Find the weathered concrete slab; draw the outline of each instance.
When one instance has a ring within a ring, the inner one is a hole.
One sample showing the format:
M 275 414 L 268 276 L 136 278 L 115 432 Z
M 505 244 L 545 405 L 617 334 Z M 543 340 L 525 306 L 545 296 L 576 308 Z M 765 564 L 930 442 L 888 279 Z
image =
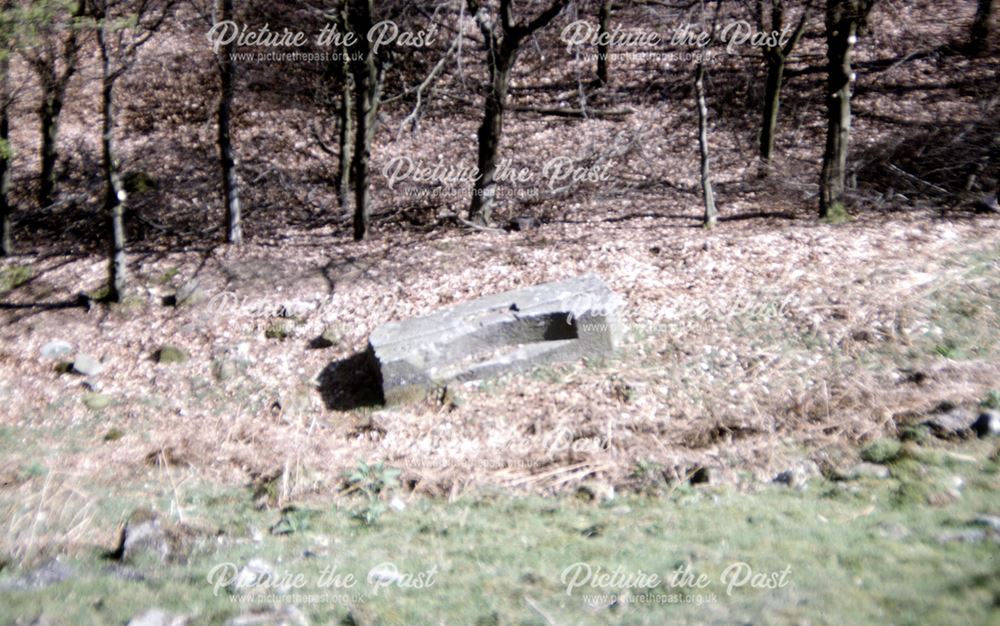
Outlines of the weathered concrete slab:
M 619 346 L 622 331 L 619 316 L 621 299 L 594 274 L 487 296 L 442 309 L 423 317 L 388 323 L 376 329 L 370 336 L 368 351 L 371 364 L 377 375 L 387 404 L 399 402 L 423 393 L 426 389 L 452 381 L 477 380 L 505 373 L 523 371 L 542 364 L 610 354 Z

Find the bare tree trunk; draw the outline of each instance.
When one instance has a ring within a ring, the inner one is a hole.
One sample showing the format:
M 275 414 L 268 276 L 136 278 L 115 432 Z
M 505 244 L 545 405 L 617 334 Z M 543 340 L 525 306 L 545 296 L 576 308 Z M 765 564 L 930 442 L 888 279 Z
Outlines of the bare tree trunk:
M 484 117 L 477 134 L 478 142 L 477 167 L 478 172 L 469 213 L 469 220 L 480 225 L 487 225 L 492 218 L 492 210 L 496 194 L 496 173 L 500 139 L 502 135 L 505 102 L 509 86 L 510 72 L 516 58 L 517 48 L 511 49 L 505 36 L 497 55 L 491 55 L 490 73 L 491 77 L 490 89 L 486 99 Z
M 467 5 L 474 16 L 484 37 L 489 69 L 490 83 L 484 110 L 484 117 L 477 134 L 478 142 L 477 162 L 478 176 L 475 182 L 469 212 L 469 221 L 483 226 L 490 222 L 496 194 L 496 166 L 502 132 L 506 98 L 508 93 L 511 71 L 516 60 L 521 42 L 527 37 L 548 25 L 568 5 L 568 0 L 553 0 L 543 12 L 526 24 L 516 24 L 512 0 L 501 0 L 499 15 L 495 24 L 490 22 L 485 8 L 481 10 L 477 0 L 467 0 Z
M 8 195 L 10 178 L 10 163 L 12 155 L 12 147 L 10 142 L 9 121 L 9 113 L 10 101 L 8 72 L 9 68 L 9 60 L 5 56 L 0 62 L 0 256 L 8 256 L 13 254 L 13 240 L 11 214 Z
M 42 146 L 41 151 L 41 167 L 40 186 L 38 198 L 39 206 L 43 208 L 52 205 L 57 182 L 56 178 L 57 174 L 59 118 L 63 107 L 63 95 L 57 87 L 43 87 L 42 104 L 39 110 L 39 117 L 41 125 Z
M 353 79 L 350 66 L 349 48 L 342 43 L 340 51 L 343 56 L 340 66 L 341 93 L 339 114 L 339 150 L 338 183 L 339 203 L 342 211 L 348 211 L 350 206 L 351 174 L 353 131 Z M 340 20 L 341 32 L 347 33 L 348 27 L 348 10 L 346 0 L 340 14 Z
M 608 59 L 609 47 L 607 40 L 609 29 L 609 24 L 612 8 L 613 0 L 602 0 L 599 12 L 599 38 L 597 48 L 597 76 L 598 80 L 602 85 L 608 83 Z
M 228 43 L 220 49 L 220 73 L 221 91 L 218 109 L 218 141 L 225 208 L 225 230 L 227 243 L 238 245 L 242 243 L 243 239 L 241 220 L 241 205 L 236 164 L 231 137 L 231 122 L 236 70 L 233 54 L 236 46 L 232 43 Z M 234 12 L 233 0 L 221 0 L 221 21 L 232 21 Z
M 767 72 L 759 151 L 762 163 L 761 174 L 766 175 L 769 171 L 774 148 L 780 104 L 780 100 L 787 60 L 803 34 L 812 6 L 812 0 L 808 0 L 804 6 L 798 25 L 784 46 L 776 45 L 765 48 L 764 55 L 767 66 Z M 772 32 L 783 32 L 785 27 L 784 20 L 784 0 L 771 0 L 770 20 Z M 765 31 L 762 9 L 763 3 L 758 0 L 757 7 L 758 30 Z
M 861 17 L 859 0 L 829 0 L 827 4 L 826 21 L 828 58 L 827 133 L 821 176 L 820 203 L 820 214 L 822 218 L 839 219 L 845 216 L 843 198 L 851 121 L 851 84 L 853 77 L 851 65 L 851 55 L 856 38 L 858 24 Z
M 993 10 L 993 0 L 978 0 L 976 14 L 971 29 L 970 49 L 974 54 L 978 55 L 983 53 L 987 50 L 988 42 L 990 21 Z
M 13 233 L 11 215 L 11 208 L 9 203 L 10 161 L 11 150 L 9 136 L 9 115 L 6 105 L 0 113 L 0 149 L 2 153 L 0 157 L 0 256 L 8 256 L 13 254 Z
M 364 239 L 368 233 L 370 214 L 369 173 L 371 145 L 374 137 L 378 108 L 381 96 L 382 73 L 372 53 L 366 35 L 372 26 L 373 6 L 372 0 L 364 0 L 357 3 L 357 10 L 352 11 L 350 16 L 358 43 L 356 53 L 360 58 L 354 60 L 352 67 L 354 75 L 356 124 L 353 160 L 353 174 L 355 187 L 354 228 L 354 239 L 359 241 Z
M 41 207 L 48 207 L 53 203 L 57 182 L 59 120 L 64 104 L 69 81 L 76 72 L 80 43 L 80 39 L 75 29 L 70 27 L 61 43 L 58 56 L 54 53 L 50 56 L 43 55 L 30 60 L 39 78 L 41 90 L 41 104 L 39 108 L 39 117 L 42 138 L 41 151 L 41 172 L 38 202 Z M 86 6 L 85 0 L 77 0 L 72 10 L 72 18 L 83 16 Z
M 760 142 L 760 156 L 765 166 L 765 171 L 771 160 L 773 154 L 780 102 L 780 97 L 786 61 L 783 55 L 768 56 L 768 65 Z
M 102 38 L 101 47 L 103 78 L 102 83 L 102 166 L 105 183 L 105 194 L 104 209 L 110 220 L 111 239 L 109 249 L 108 284 L 108 301 L 118 302 L 125 298 L 128 284 L 124 216 L 126 196 L 121 180 L 114 142 L 114 85 L 116 77 L 111 73 L 111 61 L 105 48 L 102 35 L 98 35 Z
M 716 225 L 718 215 L 715 203 L 710 174 L 708 134 L 708 123 L 707 119 L 708 113 L 704 85 L 704 54 L 696 67 L 695 88 L 697 104 L 699 125 L 699 138 L 701 173 L 701 181 L 705 208 L 704 221 L 704 227 L 711 228 Z

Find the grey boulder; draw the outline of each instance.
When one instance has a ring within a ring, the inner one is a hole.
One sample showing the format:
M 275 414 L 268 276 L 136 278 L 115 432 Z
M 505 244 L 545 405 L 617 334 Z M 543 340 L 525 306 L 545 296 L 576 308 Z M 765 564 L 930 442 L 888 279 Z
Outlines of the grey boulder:
M 371 333 L 368 349 L 369 361 L 378 379 L 387 404 L 404 401 L 448 382 L 478 380 L 506 373 L 524 371 L 538 365 L 608 355 L 616 350 L 621 341 L 622 329 L 619 314 L 621 300 L 597 275 L 589 275 L 486 296 L 436 311 L 426 316 L 384 324 Z

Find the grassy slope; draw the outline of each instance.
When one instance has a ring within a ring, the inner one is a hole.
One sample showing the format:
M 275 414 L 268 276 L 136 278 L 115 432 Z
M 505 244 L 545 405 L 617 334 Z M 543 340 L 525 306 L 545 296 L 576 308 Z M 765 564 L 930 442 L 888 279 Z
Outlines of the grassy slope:
M 416 497 L 403 512 L 387 512 L 376 526 L 365 526 L 351 516 L 361 500 L 339 509 L 316 501 L 296 515 L 298 531 L 281 537 L 267 533 L 281 514 L 253 509 L 247 491 L 223 491 L 209 485 L 188 488 L 183 507 L 188 519 L 211 520 L 211 527 L 227 528 L 227 535 L 202 541 L 184 565 L 138 567 L 147 580 L 132 583 L 110 573 L 109 565 L 96 550 L 80 553 L 72 563 L 83 573 L 74 581 L 43 589 L 0 593 L 3 619 L 46 615 L 54 624 L 121 623 L 143 608 L 158 606 L 197 616 L 197 623 L 218 623 L 253 606 L 236 603 L 225 589 L 216 596 L 206 578 L 213 567 L 229 561 L 240 565 L 257 556 L 275 564 L 278 574 L 303 574 L 308 585 L 296 593 L 335 596 L 317 603 L 291 598 L 316 624 L 348 620 L 374 624 L 573 623 L 816 623 L 990 623 L 1000 596 L 996 542 L 938 543 L 940 533 L 968 528 L 977 515 L 997 512 L 997 451 L 993 442 L 975 441 L 961 446 L 961 454 L 975 459 L 974 463 L 917 448 L 892 464 L 892 478 L 847 482 L 811 481 L 804 491 L 766 485 L 753 494 L 724 489 L 683 487 L 653 495 L 635 495 L 600 503 L 574 498 L 546 499 L 487 495 L 450 502 Z M 615 594 L 622 589 L 582 586 L 567 594 L 562 571 L 577 562 L 632 574 L 659 574 L 661 585 L 648 591 L 657 602 L 624 601 L 612 608 L 590 609 L 590 594 Z M 790 566 L 786 586 L 777 590 L 736 586 L 728 596 L 722 571 L 735 562 L 749 563 L 754 572 L 772 574 Z M 401 572 L 437 571 L 427 589 L 371 586 L 365 579 L 373 566 L 393 562 Z M 320 571 L 329 566 L 359 579 L 354 587 L 317 589 Z M 701 590 L 670 583 L 670 574 L 684 564 L 710 582 Z M 108 501 L 127 509 L 141 486 L 124 483 Z M 964 479 L 960 497 L 946 495 L 956 476 Z M 114 506 L 95 513 L 112 527 Z M 13 567 L 0 580 L 13 579 L 21 573 Z

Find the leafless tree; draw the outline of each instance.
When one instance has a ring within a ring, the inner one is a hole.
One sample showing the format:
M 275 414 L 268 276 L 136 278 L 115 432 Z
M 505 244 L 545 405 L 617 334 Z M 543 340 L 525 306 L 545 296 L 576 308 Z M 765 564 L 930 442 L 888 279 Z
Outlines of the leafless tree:
M 118 80 L 134 66 L 139 50 L 159 29 L 173 8 L 175 0 L 87 0 L 87 14 L 97 35 L 101 64 L 102 167 L 105 186 L 104 210 L 109 219 L 110 231 L 108 284 L 107 297 L 109 301 L 119 301 L 125 297 L 128 288 L 124 215 L 127 196 L 122 180 L 115 139 L 116 112 L 115 105 L 115 87 Z
M 546 26 L 565 8 L 570 0 L 554 0 L 537 16 L 526 22 L 516 22 L 512 0 L 500 0 L 499 15 L 495 14 L 477 0 L 467 0 L 467 4 L 484 38 L 490 80 L 486 97 L 483 120 L 478 131 L 478 155 L 477 159 L 478 177 L 475 182 L 468 218 L 474 224 L 485 225 L 490 222 L 496 193 L 496 168 L 511 71 L 516 61 L 521 45 L 526 38 Z
M 38 204 L 43 208 L 52 205 L 57 183 L 58 145 L 59 123 L 70 81 L 76 72 L 84 36 L 79 27 L 79 21 L 85 10 L 85 0 L 31 0 L 32 20 L 38 31 L 33 45 L 24 48 L 22 54 L 38 77 L 41 94 L 41 101 L 38 111 L 42 137 L 40 185 L 38 195 Z
M 841 219 L 845 212 L 843 201 L 851 123 L 851 87 L 855 77 L 852 67 L 852 53 L 860 26 L 864 25 L 875 0 L 827 0 L 826 17 L 827 58 L 828 62 L 827 97 L 827 136 L 820 182 L 820 216 L 829 219 Z

